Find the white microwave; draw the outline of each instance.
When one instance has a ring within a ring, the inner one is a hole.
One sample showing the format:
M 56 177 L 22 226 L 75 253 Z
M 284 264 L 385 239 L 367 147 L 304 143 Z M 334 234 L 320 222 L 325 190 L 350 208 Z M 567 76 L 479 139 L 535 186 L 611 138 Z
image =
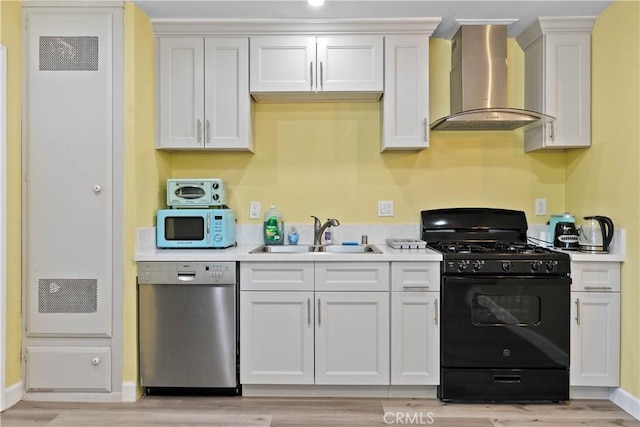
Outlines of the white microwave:
M 167 182 L 167 205 L 172 208 L 196 208 L 219 207 L 226 205 L 226 192 L 224 183 L 222 179 L 169 179 Z

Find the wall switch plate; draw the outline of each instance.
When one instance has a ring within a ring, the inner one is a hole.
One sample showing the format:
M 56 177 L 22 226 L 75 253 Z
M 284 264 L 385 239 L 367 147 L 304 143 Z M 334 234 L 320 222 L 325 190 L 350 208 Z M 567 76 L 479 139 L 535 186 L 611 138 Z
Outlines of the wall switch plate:
M 378 216 L 393 216 L 394 214 L 394 205 L 393 201 L 378 201 Z
M 547 214 L 547 200 L 544 198 L 539 198 L 535 199 L 535 215 L 540 216 L 548 215 Z
M 261 215 L 261 204 L 260 202 L 252 201 L 254 202 L 250 202 L 249 215 L 250 219 L 259 219 Z

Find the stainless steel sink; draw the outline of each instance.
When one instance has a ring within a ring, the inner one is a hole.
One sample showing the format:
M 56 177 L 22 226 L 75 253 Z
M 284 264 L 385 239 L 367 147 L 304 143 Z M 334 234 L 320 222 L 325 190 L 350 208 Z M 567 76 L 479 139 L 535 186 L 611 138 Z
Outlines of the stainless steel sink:
M 303 253 L 316 252 L 318 247 L 313 245 L 287 245 L 289 246 L 281 245 L 262 245 L 248 252 L 252 254 L 269 253 Z
M 369 245 L 327 245 L 319 246 L 319 252 L 332 253 L 367 253 L 376 254 L 383 253 L 374 245 L 367 244 Z
M 286 245 L 262 245 L 250 251 L 249 254 L 272 253 L 345 253 L 361 253 L 378 254 L 383 253 L 374 245 L 371 244 L 367 245 Z

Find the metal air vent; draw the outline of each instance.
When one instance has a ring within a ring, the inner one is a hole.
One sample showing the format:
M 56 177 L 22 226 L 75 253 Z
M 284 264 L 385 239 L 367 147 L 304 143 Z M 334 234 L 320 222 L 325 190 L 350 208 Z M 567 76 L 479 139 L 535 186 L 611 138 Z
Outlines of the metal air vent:
M 92 313 L 97 311 L 97 279 L 38 279 L 38 313 Z
M 99 63 L 99 40 L 97 36 L 41 36 L 39 39 L 39 70 L 44 71 L 97 71 Z

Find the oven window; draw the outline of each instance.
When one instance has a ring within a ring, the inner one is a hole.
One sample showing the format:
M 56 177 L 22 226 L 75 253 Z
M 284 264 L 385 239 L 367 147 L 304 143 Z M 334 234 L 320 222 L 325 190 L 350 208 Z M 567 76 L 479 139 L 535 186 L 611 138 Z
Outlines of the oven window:
M 165 218 L 165 240 L 187 240 L 200 241 L 204 240 L 204 234 L 205 230 L 204 223 L 204 218 L 199 216 L 192 217 L 169 217 Z
M 472 300 L 471 314 L 472 322 L 475 326 L 518 325 L 538 325 L 540 322 L 541 305 L 539 296 L 527 295 L 497 295 L 475 294 Z

